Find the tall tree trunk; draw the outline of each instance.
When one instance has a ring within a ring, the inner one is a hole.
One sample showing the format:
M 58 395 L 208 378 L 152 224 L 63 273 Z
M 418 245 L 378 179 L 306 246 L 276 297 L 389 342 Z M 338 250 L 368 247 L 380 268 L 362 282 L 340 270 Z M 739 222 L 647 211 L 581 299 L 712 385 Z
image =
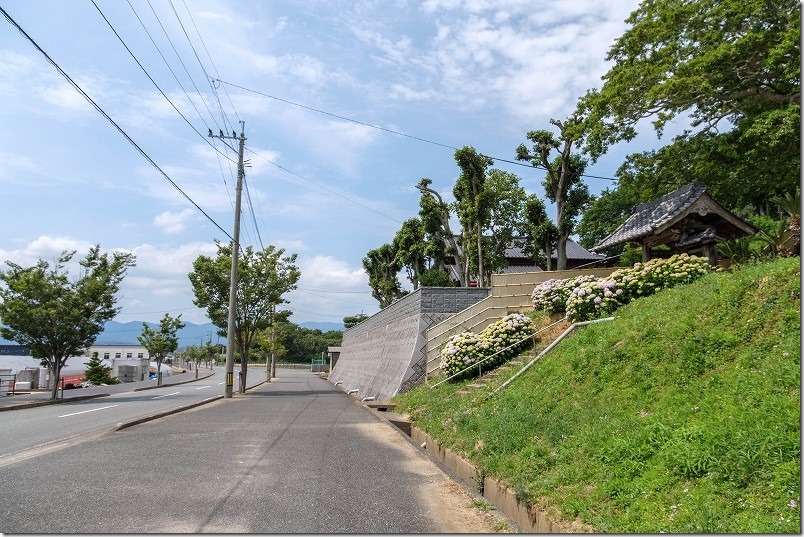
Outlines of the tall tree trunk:
M 481 227 L 479 220 L 476 225 L 477 238 L 478 258 L 478 276 L 479 280 L 478 283 L 479 287 L 484 287 L 485 282 L 485 278 L 483 258 Z
M 55 400 L 57 396 L 59 380 L 59 378 L 61 367 L 58 365 L 59 359 L 55 359 L 57 360 L 51 363 L 49 369 L 52 381 L 51 394 L 50 399 Z
M 557 270 L 565 270 L 567 266 L 566 246 L 568 237 L 563 234 L 560 234 L 558 239 L 557 250 Z
M 246 389 L 246 383 L 248 363 L 247 364 L 248 356 L 243 356 L 241 363 L 241 371 L 239 389 L 239 393 L 245 393 Z

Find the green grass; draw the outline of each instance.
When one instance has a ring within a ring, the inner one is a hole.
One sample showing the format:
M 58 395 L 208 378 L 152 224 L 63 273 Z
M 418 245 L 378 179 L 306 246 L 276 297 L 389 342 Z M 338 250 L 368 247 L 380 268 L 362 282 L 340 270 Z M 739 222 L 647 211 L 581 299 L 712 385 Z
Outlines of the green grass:
M 765 533 L 800 533 L 800 273 L 798 257 L 710 275 L 693 284 L 678 287 L 635 301 L 615 313 L 617 320 L 581 328 L 501 392 L 486 398 L 505 376 L 491 387 L 462 396 L 455 392 L 468 382 L 448 383 L 431 391 L 424 385 L 395 398 L 400 411 L 409 413 L 415 424 L 452 449 L 472 460 L 482 473 L 510 482 L 521 501 L 547 509 L 553 516 L 580 521 L 600 532 Z

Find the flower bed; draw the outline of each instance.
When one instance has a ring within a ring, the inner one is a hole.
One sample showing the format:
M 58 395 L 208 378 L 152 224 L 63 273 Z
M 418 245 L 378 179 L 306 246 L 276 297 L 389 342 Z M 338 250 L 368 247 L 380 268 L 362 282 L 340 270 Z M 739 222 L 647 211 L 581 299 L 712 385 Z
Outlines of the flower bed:
M 451 337 L 446 343 L 441 352 L 441 369 L 448 377 L 459 372 L 467 367 L 477 363 L 490 356 L 495 355 L 493 359 L 483 363 L 482 369 L 487 370 L 501 364 L 519 354 L 524 347 L 528 345 L 530 340 L 520 341 L 536 332 L 535 328 L 530 318 L 518 313 L 513 313 L 491 324 L 479 334 L 464 332 Z M 470 369 L 457 379 L 477 375 L 478 369 Z
M 619 269 L 606 278 L 599 278 L 592 276 L 582 276 L 561 280 L 549 280 L 536 287 L 532 293 L 534 308 L 550 314 L 564 312 L 572 323 L 598 318 L 639 297 L 646 296 L 675 285 L 692 282 L 713 270 L 706 258 L 677 253 L 668 259 L 654 259 L 644 263 L 637 263 L 631 268 Z

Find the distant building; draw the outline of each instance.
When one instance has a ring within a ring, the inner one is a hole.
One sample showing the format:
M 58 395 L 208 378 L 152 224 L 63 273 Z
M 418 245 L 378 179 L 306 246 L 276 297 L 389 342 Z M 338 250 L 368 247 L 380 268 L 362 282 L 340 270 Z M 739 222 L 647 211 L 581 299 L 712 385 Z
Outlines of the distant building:
M 110 375 L 117 378 L 122 382 L 131 382 L 147 380 L 149 376 L 150 357 L 146 348 L 141 345 L 94 345 L 85 351 L 84 356 L 90 357 L 96 352 L 99 358 L 111 365 Z
M 516 237 L 505 251 L 505 257 L 508 265 L 494 273 L 516 273 L 539 272 L 545 271 L 547 267 L 538 264 L 529 256 L 525 254 L 526 241 L 525 237 Z M 568 240 L 566 248 L 567 260 L 566 270 L 572 269 L 587 265 L 592 266 L 598 266 L 606 260 L 606 255 L 590 252 L 572 240 Z M 458 277 L 455 271 L 455 261 L 453 256 L 449 256 L 444 260 L 453 280 L 457 281 Z M 554 271 L 557 264 L 557 253 L 554 249 L 551 256 L 551 266 Z
M 0 345 L 0 356 L 29 356 L 31 355 L 30 351 L 28 347 L 23 345 L 13 345 Z

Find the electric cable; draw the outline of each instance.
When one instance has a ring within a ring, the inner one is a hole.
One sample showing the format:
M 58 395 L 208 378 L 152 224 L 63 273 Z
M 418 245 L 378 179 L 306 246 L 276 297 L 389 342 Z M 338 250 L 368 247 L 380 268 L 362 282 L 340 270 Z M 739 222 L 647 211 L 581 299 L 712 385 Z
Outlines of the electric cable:
M 196 84 L 186 65 L 182 59 L 168 33 L 150 1 L 151 0 L 147 0 L 153 14 L 174 51 L 192 84 L 199 96 L 204 106 L 210 115 L 213 122 L 219 130 L 222 130 L 215 117 L 205 100 L 200 90 Z
M 139 60 L 134 54 L 105 15 L 101 10 L 94 0 L 91 1 L 104 20 L 121 43 L 140 68 L 161 94 L 188 125 L 211 147 L 217 151 L 219 151 L 207 138 L 207 136 L 203 135 L 184 115 L 175 105 L 151 76 Z M 223 155 L 227 158 L 230 157 Z
M 252 89 L 219 79 L 216 80 L 222 84 L 227 85 L 249 92 L 253 93 L 288 104 L 318 113 L 392 134 L 408 138 L 425 143 L 457 151 L 459 148 L 449 145 L 404 133 L 383 127 L 367 123 L 304 105 Z M 481 153 L 481 156 L 485 156 L 494 160 L 530 168 L 538 168 L 547 171 L 547 169 L 541 165 L 527 164 L 520 162 L 487 155 Z M 607 177 L 585 174 L 581 174 L 581 177 L 615 181 L 619 179 Z
M 143 149 L 110 117 L 47 53 L 38 44 L 32 37 L 28 35 L 16 21 L 0 6 L 0 11 L 7 21 L 19 31 L 46 59 L 100 114 L 105 117 L 147 161 L 180 193 L 208 219 L 212 223 L 222 232 L 234 242 L 234 239 L 188 195 L 175 183 Z
M 373 212 L 388 219 L 400 224 L 403 222 L 365 205 L 329 188 L 304 177 L 261 155 L 251 150 L 247 150 L 252 154 L 260 158 L 282 170 L 302 180 L 314 185 L 363 208 Z

